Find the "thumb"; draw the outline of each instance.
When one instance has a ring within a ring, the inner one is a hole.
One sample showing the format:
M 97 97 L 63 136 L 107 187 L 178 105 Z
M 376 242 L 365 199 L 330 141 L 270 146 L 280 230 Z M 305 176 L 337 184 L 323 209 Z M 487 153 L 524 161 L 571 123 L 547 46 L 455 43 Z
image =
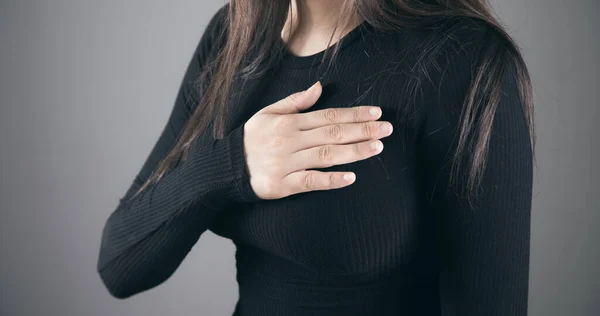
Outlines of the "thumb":
M 319 80 L 312 86 L 308 89 L 304 91 L 299 92 L 292 94 L 285 98 L 264 108 L 260 112 L 264 114 L 288 114 L 297 113 L 307 109 L 314 105 L 321 95 L 322 91 L 322 86 Z

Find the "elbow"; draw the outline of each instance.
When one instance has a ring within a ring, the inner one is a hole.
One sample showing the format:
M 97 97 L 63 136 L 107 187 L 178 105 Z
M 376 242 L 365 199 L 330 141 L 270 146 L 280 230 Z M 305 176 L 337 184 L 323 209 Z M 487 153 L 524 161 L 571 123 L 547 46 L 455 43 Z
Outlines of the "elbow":
M 105 288 L 111 296 L 117 299 L 126 299 L 142 291 L 139 282 L 140 278 L 134 267 L 131 267 L 128 258 L 121 255 L 109 255 L 112 253 L 105 250 L 108 248 L 103 245 L 100 250 L 100 251 L 96 265 L 96 271 L 101 281 Z
M 98 269 L 99 276 L 110 295 L 115 298 L 123 300 L 142 292 L 146 291 L 162 283 L 167 279 L 169 274 L 165 275 L 153 269 L 143 269 L 136 265 L 132 266 L 126 266 L 113 262 Z
M 135 293 L 130 292 L 118 287 L 107 287 L 109 294 L 114 298 L 122 300 L 126 299 L 134 295 Z
M 126 287 L 114 286 L 107 286 L 108 291 L 111 296 L 117 299 L 122 300 L 126 299 L 136 294 L 136 292 L 128 291 Z
M 127 283 L 113 277 L 107 275 L 106 273 L 100 272 L 100 277 L 103 283 L 109 294 L 113 297 L 117 299 L 122 299 L 120 300 L 126 299 L 132 296 L 138 292 L 133 291 L 131 285 Z
M 97 270 L 103 284 L 110 295 L 115 298 L 123 300 L 128 298 L 140 292 L 137 288 L 135 282 L 129 278 L 126 277 L 127 273 L 115 271 L 109 266 Z

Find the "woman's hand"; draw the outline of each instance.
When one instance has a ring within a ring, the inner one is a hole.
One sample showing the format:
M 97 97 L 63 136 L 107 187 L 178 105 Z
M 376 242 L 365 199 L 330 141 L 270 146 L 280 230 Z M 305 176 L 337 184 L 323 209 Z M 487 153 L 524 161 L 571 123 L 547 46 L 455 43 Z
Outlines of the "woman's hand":
M 244 124 L 244 144 L 251 185 L 256 195 L 263 199 L 277 199 L 302 192 L 342 188 L 354 182 L 355 174 L 346 172 L 324 172 L 305 169 L 314 168 L 326 168 L 335 165 L 344 164 L 366 159 L 380 153 L 383 149 L 383 143 L 377 139 L 391 135 L 392 125 L 388 122 L 375 121 L 381 116 L 381 109 L 373 106 L 358 106 L 350 108 L 333 108 L 304 113 L 297 113 L 314 105 L 321 95 L 322 87 L 318 82 L 307 90 L 293 94 L 260 110 Z M 351 176 L 345 180 L 344 175 Z

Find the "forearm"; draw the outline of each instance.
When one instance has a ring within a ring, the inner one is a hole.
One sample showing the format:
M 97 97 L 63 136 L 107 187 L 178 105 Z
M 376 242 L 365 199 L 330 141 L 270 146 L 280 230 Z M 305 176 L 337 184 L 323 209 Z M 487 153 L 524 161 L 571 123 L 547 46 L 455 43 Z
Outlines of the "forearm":
M 252 202 L 258 200 L 248 183 L 243 147 L 243 125 L 233 131 L 228 137 L 191 148 L 190 156 L 167 173 L 156 183 L 149 186 L 138 195 L 130 199 L 125 197 L 108 219 L 103 232 L 98 267 L 101 277 L 111 292 L 116 292 L 117 296 L 126 296 L 145 289 L 152 284 L 158 284 L 171 274 L 201 234 L 208 228 L 219 211 L 232 202 Z
M 105 286 L 114 297 L 123 299 L 152 288 L 167 280 L 176 270 L 197 241 L 203 232 L 207 230 L 212 219 L 211 215 L 216 213 L 218 209 L 206 209 L 206 206 L 198 206 L 198 209 L 191 208 L 168 220 L 134 246 L 119 255 L 99 269 L 99 273 Z

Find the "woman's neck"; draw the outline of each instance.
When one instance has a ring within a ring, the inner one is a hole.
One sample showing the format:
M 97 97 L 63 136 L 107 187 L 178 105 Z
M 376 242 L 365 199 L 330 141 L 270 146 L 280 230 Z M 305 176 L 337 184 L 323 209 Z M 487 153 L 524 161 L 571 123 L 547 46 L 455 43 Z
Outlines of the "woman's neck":
M 282 38 L 286 44 L 289 51 L 293 54 L 299 56 L 306 56 L 314 54 L 324 50 L 328 47 L 336 43 L 351 30 L 362 22 L 358 15 L 353 12 L 349 25 L 337 25 L 344 22 L 339 20 L 347 15 L 340 12 L 344 5 L 345 0 L 292 0 L 291 10 L 282 33 Z

